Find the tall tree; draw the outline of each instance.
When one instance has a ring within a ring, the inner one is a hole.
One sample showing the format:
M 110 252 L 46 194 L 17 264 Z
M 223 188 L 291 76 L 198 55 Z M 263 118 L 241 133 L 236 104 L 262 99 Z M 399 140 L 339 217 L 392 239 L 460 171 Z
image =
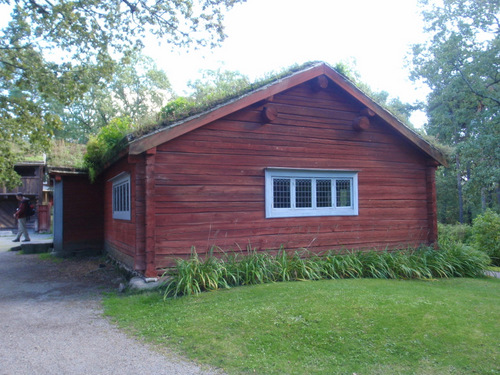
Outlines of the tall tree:
M 203 70 L 202 77 L 194 81 L 189 81 L 188 86 L 191 90 L 191 94 L 187 97 L 177 97 L 172 100 L 163 107 L 159 115 L 162 119 L 167 121 L 192 114 L 216 105 L 218 101 L 225 101 L 229 97 L 242 94 L 244 90 L 248 90 L 251 84 L 248 77 L 236 71 L 230 71 L 218 69 L 216 70 Z
M 473 215 L 489 206 L 498 209 L 500 205 L 500 26 L 499 14 L 500 6 L 499 0 L 443 0 L 438 3 L 427 0 L 421 0 L 422 13 L 426 26 L 425 30 L 430 36 L 428 42 L 413 46 L 413 78 L 423 80 L 432 90 L 427 101 L 427 111 L 429 122 L 425 128 L 428 133 L 435 136 L 442 142 L 453 146 L 455 150 L 453 167 L 451 169 L 455 174 L 455 192 L 457 199 L 458 218 L 460 222 L 471 221 Z M 450 179 L 446 178 L 447 189 L 438 190 L 438 197 L 451 193 L 449 186 Z M 442 173 L 437 177 L 446 175 Z
M 142 47 L 142 41 L 147 33 L 175 46 L 215 46 L 224 39 L 223 20 L 223 11 L 244 0 L 190 0 L 166 1 L 134 0 L 88 0 L 84 1 L 66 0 L 0 0 L 0 4 L 11 6 L 11 18 L 7 27 L 0 31 L 0 182 L 12 187 L 19 180 L 12 168 L 16 152 L 36 152 L 48 147 L 48 141 L 56 128 L 62 127 L 60 119 L 51 112 L 55 101 L 66 107 L 89 90 L 88 82 L 94 82 L 97 78 L 106 80 L 112 77 L 115 66 L 114 59 L 128 50 Z
M 165 72 L 158 69 L 152 59 L 142 55 L 137 51 L 133 51 L 122 59 L 122 63 L 118 63 L 110 80 L 98 79 L 94 82 L 89 82 L 89 90 L 68 106 L 60 106 L 58 113 L 65 125 L 63 129 L 58 129 L 55 134 L 55 138 L 81 143 L 86 143 L 91 135 L 97 133 L 99 129 L 107 125 L 114 118 L 123 118 L 128 117 L 135 125 L 154 120 L 157 113 L 171 95 L 170 84 Z

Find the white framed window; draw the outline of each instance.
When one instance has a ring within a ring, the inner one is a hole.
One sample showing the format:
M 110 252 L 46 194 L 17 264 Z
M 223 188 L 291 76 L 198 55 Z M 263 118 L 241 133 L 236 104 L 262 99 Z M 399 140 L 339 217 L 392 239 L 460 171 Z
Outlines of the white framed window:
M 266 218 L 318 216 L 353 216 L 358 215 L 358 180 L 356 171 L 337 171 L 331 170 L 301 169 L 267 168 L 265 172 L 265 196 Z
M 130 175 L 127 173 L 122 173 L 112 179 L 112 199 L 113 219 L 131 220 L 130 187 Z

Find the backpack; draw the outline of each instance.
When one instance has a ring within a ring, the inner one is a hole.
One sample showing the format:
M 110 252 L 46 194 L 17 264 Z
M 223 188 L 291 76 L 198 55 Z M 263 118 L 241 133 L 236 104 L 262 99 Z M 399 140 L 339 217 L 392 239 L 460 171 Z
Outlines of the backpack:
M 34 204 L 29 200 L 26 200 L 25 203 L 25 215 L 27 218 L 28 220 L 31 216 L 35 215 L 36 212 Z

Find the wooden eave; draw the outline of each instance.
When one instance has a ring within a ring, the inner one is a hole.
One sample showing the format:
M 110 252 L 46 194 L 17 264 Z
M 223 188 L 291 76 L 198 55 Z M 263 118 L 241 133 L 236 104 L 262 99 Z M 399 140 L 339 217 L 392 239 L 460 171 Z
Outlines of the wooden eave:
M 21 161 L 23 162 L 19 162 L 15 163 L 15 167 L 22 166 L 44 166 L 45 164 L 45 162 L 43 161 Z
M 396 131 L 441 165 L 447 166 L 446 157 L 439 151 L 402 123 L 389 112 L 371 99 L 346 78 L 325 63 L 321 63 L 313 66 L 271 83 L 248 94 L 203 113 L 180 121 L 158 131 L 146 135 L 131 142 L 128 150 L 130 155 L 137 155 L 205 125 L 244 108 L 269 98 L 293 87 L 323 75 L 327 77 L 362 104 L 372 111 Z
M 66 167 L 48 166 L 48 174 L 52 176 L 55 175 L 84 175 L 88 174 L 86 170 L 72 167 Z

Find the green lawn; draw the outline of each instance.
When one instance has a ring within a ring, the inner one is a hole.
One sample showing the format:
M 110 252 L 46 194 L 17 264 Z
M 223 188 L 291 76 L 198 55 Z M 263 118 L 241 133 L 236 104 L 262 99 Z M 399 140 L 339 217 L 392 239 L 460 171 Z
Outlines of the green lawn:
M 156 344 L 172 348 L 199 362 L 222 368 L 229 374 L 356 374 L 360 375 L 387 374 L 500 374 L 500 279 L 443 279 L 428 281 L 413 281 L 365 279 L 277 283 L 237 288 L 164 301 L 160 294 L 154 293 L 107 297 L 104 301 L 105 313 L 113 317 L 120 325 Z

